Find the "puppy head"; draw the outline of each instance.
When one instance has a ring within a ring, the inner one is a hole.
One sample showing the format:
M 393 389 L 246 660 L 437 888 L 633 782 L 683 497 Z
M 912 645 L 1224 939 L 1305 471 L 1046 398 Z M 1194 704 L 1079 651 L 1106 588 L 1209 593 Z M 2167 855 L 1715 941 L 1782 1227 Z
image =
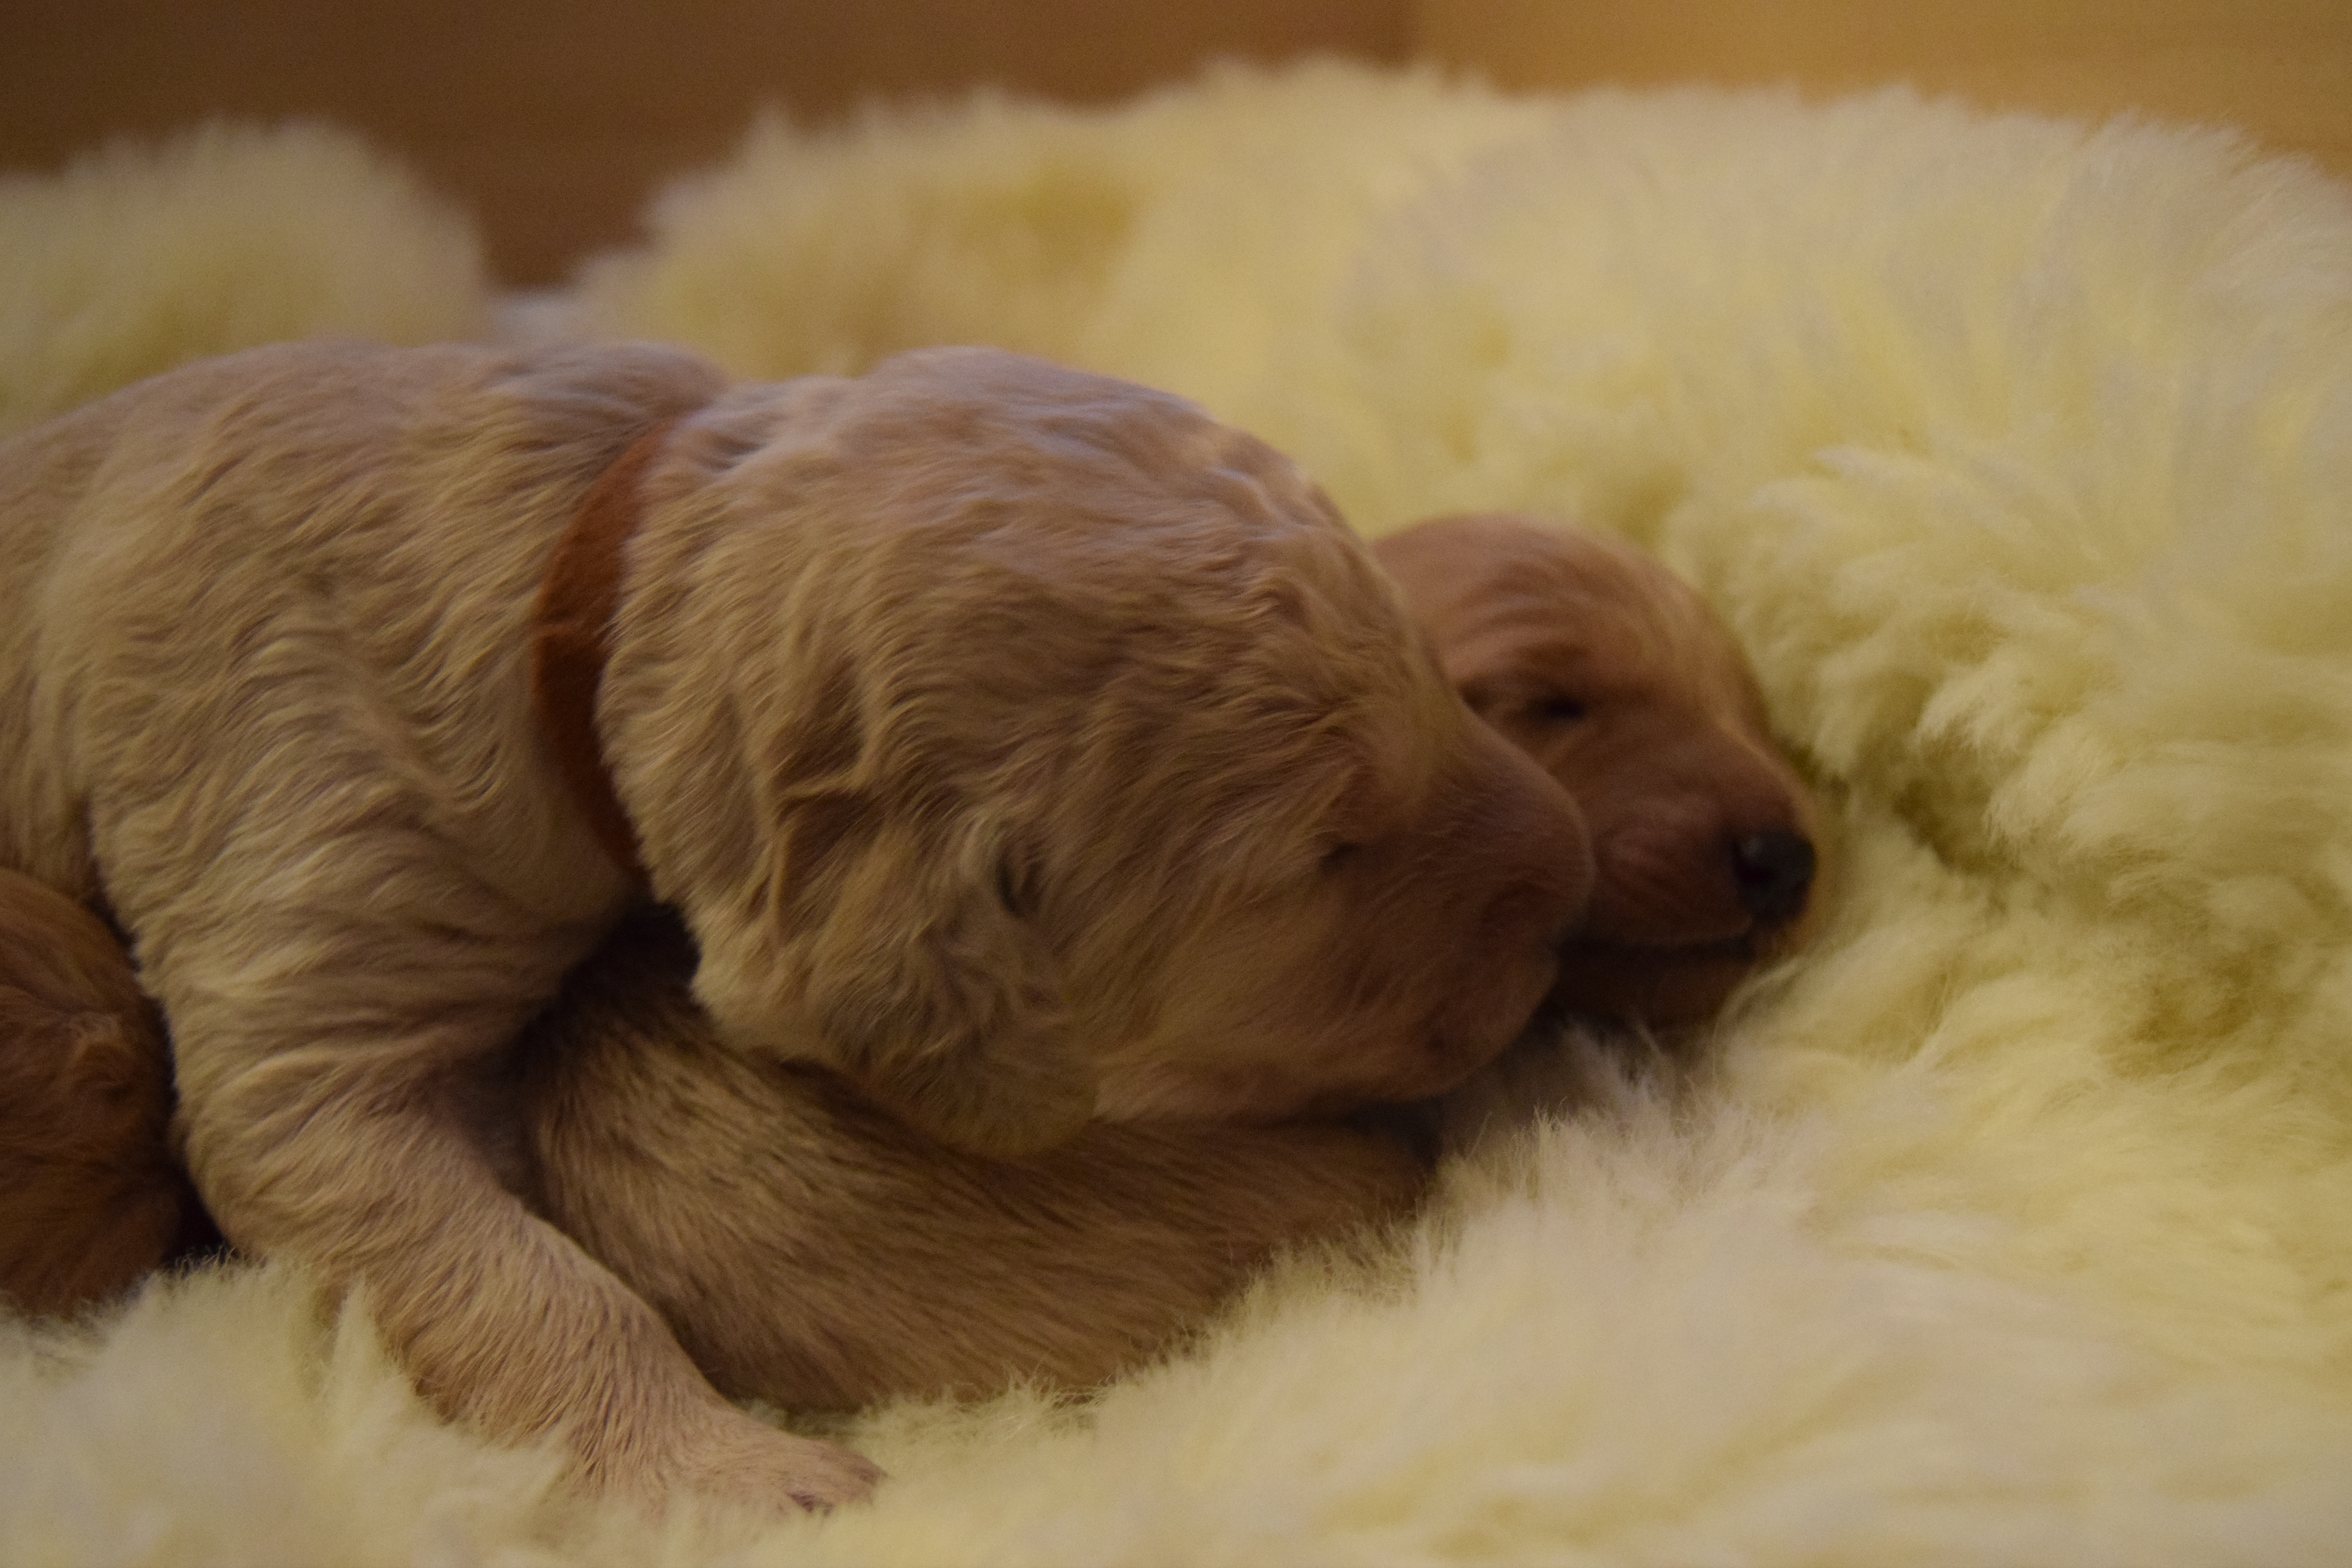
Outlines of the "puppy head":
M 910 1121 L 961 1147 L 1005 1152 L 1045 1145 L 1095 1113 L 1278 1116 L 1314 1104 L 1424 1093 L 1474 1068 L 1508 1042 L 1552 982 L 1558 940 L 1590 886 L 1589 849 L 1565 792 L 1483 730 L 1453 691 L 1383 576 L 1318 492 L 1272 450 L 1162 394 L 986 350 L 904 355 L 865 377 L 745 389 L 685 425 L 655 473 L 600 713 L 619 792 L 637 824 L 657 893 L 679 906 L 703 949 L 697 994 L 730 1037 L 836 1068 Z
M 1556 1000 L 1568 1007 L 1674 1025 L 1710 1016 L 1745 975 L 1800 940 L 1812 900 L 1819 840 L 1811 797 L 1773 744 L 1756 683 L 1736 643 L 1697 594 L 1648 556 L 1613 541 L 1508 516 L 1436 519 L 1381 541 L 1375 548 L 1435 643 L 1444 668 L 1474 710 L 1562 783 L 1580 808 L 1592 839 L 1598 876 L 1584 931 L 1565 952 Z
M 1565 792 L 1454 701 L 1402 625 L 1370 667 L 1380 679 L 1318 750 L 1295 752 L 1256 790 L 1256 799 L 1169 839 L 1130 841 L 1122 858 L 1066 881 L 1080 914 L 1072 948 L 1113 1007 L 1097 1009 L 1087 1037 L 1113 1045 L 1098 1060 L 1105 1117 L 1264 1119 L 1439 1094 L 1489 1060 L 1518 1034 L 1550 987 L 1559 943 L 1581 910 L 1593 874 L 1584 828 Z M 1181 913 L 1118 894 L 1123 885 L 1189 885 Z M 1303 646 L 1269 670 L 1277 679 L 1317 656 Z

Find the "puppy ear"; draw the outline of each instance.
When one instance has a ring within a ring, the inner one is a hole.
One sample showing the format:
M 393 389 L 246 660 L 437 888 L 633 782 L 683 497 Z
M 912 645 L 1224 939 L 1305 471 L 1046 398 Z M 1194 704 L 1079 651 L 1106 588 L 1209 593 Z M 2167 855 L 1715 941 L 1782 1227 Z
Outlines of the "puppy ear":
M 800 889 L 771 905 L 800 913 L 785 968 L 796 976 L 798 994 L 782 1008 L 790 1051 L 836 1070 L 907 1123 L 952 1147 L 1000 1158 L 1038 1151 L 1073 1135 L 1094 1112 L 1096 1084 L 1072 1046 L 1060 965 L 1033 921 L 1013 905 L 1012 879 L 993 857 L 941 844 L 917 821 L 836 804 L 815 807 L 792 836 Z M 707 949 L 696 988 L 724 1026 L 751 991 L 766 990 L 775 978 L 727 972 Z

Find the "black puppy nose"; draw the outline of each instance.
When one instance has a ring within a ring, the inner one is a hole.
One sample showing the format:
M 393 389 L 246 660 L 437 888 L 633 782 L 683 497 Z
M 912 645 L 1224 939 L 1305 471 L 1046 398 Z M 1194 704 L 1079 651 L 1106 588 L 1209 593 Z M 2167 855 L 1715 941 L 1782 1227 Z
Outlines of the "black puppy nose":
M 1740 905 L 1759 921 L 1773 924 L 1791 920 L 1802 910 L 1816 868 L 1816 855 L 1811 841 L 1798 833 L 1777 829 L 1759 832 L 1739 839 L 1734 847 L 1734 867 Z

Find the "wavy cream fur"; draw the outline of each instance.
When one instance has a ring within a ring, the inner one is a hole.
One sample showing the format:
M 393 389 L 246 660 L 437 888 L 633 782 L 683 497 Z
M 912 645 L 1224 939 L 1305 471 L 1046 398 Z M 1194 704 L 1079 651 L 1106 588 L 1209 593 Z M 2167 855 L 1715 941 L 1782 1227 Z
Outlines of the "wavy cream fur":
M 1748 643 L 1778 724 L 1828 788 L 1843 869 L 1815 944 L 1737 1005 L 1703 1084 L 1613 1079 L 1602 1058 L 1566 1098 L 1517 1080 L 1489 1086 L 1487 1131 L 1410 1256 L 1365 1280 L 1304 1265 L 1281 1274 L 1199 1354 L 1072 1412 L 1030 1398 L 871 1413 L 852 1436 L 897 1478 L 871 1507 L 761 1535 L 740 1558 L 760 1563 L 2284 1563 L 2332 1561 L 2352 1535 L 2352 202 L 2340 184 L 2210 132 L 1987 116 L 1898 94 L 1815 106 L 1780 96 L 1614 95 L 1515 100 L 1376 76 L 1311 74 L 1221 84 L 1090 117 L 1002 108 L 884 119 L 827 141 L 776 132 L 676 207 L 651 252 L 615 264 L 667 281 L 611 306 L 613 325 L 747 345 L 746 373 L 798 368 L 769 344 L 812 342 L 846 369 L 944 322 L 1045 349 L 1112 343 L 1093 363 L 1190 392 L 1294 451 L 1371 527 L 1467 507 L 1568 513 L 1658 548 L 1692 574 Z M 407 1560 L 445 1544 L 587 1561 L 711 1561 L 709 1542 L 498 1503 L 499 1458 L 459 1461 L 383 1366 L 343 1359 L 319 1372 L 297 1278 L 209 1274 L 149 1298 L 95 1336 L 13 1345 L 0 1447 L 5 1555 Z M 964 278 L 931 271 L 939 235 L 961 237 Z M 1066 225 L 1073 189 L 1118 221 Z

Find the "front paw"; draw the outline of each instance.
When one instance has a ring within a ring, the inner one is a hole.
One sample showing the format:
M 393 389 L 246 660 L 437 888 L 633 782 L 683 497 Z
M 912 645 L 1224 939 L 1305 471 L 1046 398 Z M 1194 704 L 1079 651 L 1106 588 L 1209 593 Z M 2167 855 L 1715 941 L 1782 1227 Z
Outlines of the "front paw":
M 730 1470 L 714 1490 L 730 1500 L 738 1498 L 771 1505 L 779 1495 L 803 1510 L 823 1512 L 866 1499 L 886 1475 L 876 1464 L 852 1450 L 829 1442 L 771 1431 L 773 1438 L 781 1440 L 736 1470 Z
M 749 1511 L 775 1514 L 793 1509 L 820 1512 L 864 1500 L 885 1477 L 880 1468 L 851 1450 L 835 1444 L 780 1430 L 730 1405 L 701 1412 L 673 1437 L 658 1460 L 643 1455 L 614 1454 L 590 1464 L 588 1479 L 595 1489 L 633 1494 L 658 1510 L 682 1492 Z

